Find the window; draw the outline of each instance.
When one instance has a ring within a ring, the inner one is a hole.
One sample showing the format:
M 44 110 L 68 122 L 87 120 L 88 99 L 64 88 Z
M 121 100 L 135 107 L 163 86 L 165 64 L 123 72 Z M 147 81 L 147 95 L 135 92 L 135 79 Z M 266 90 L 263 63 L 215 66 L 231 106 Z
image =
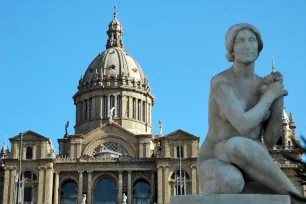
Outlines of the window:
M 182 145 L 178 145 L 177 148 L 177 158 L 181 158 L 179 157 L 184 158 L 184 149 Z
M 146 122 L 146 118 L 145 109 L 146 106 L 144 105 L 146 105 L 144 100 L 143 103 L 142 109 L 143 115 L 142 116 L 143 122 Z
M 89 98 L 89 119 L 93 118 L 92 117 L 92 98 Z
M 103 96 L 103 118 L 108 118 L 108 97 L 107 96 Z
M 84 102 L 84 120 L 87 120 L 88 116 L 88 102 L 86 99 Z
M 117 97 L 117 117 L 121 117 L 121 97 L 119 94 Z
M 26 159 L 32 159 L 33 157 L 33 152 L 32 147 L 27 147 L 26 150 Z
M 141 101 L 139 98 L 137 108 L 137 119 L 140 120 L 141 120 Z
M 136 119 L 136 100 L 137 99 L 133 98 L 133 119 Z
M 112 94 L 110 97 L 110 111 L 114 106 L 115 108 L 115 98 Z M 115 112 L 114 112 L 112 117 L 116 116 L 115 115 Z
M 173 179 L 175 183 L 175 195 L 186 195 L 187 193 L 187 183 L 191 182 L 190 181 L 190 177 L 186 171 L 182 170 L 177 170 L 171 175 L 171 179 Z

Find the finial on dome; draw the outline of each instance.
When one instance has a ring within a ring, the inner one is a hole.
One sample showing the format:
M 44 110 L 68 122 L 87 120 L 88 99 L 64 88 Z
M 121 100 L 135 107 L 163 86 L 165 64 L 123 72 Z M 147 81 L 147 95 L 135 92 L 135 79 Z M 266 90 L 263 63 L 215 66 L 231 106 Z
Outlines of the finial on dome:
M 272 56 L 272 73 L 276 72 L 275 71 L 274 58 L 274 56 Z

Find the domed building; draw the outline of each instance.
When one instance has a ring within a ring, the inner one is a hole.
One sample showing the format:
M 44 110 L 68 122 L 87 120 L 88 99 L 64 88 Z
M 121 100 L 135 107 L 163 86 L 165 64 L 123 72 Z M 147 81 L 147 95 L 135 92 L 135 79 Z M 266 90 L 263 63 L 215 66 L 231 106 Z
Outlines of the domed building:
M 81 204 L 83 199 L 88 204 L 97 204 L 134 203 L 151 204 L 155 203 L 164 204 L 169 204 L 171 195 L 199 194 L 196 164 L 200 138 L 180 129 L 167 134 L 163 136 L 161 122 L 159 123 L 160 131 L 159 135 L 152 135 L 152 108 L 155 103 L 155 99 L 150 90 L 149 83 L 142 68 L 136 60 L 124 50 L 123 35 L 123 28 L 118 19 L 115 6 L 114 17 L 108 27 L 107 35 L 106 50 L 98 54 L 87 68 L 84 74 L 79 80 L 77 91 L 72 98 L 76 108 L 75 134 L 69 134 L 67 130 L 69 123 L 66 124 L 66 130 L 64 136 L 57 140 L 59 147 L 58 154 L 56 155 L 51 139 L 30 130 L 9 139 L 11 143 L 11 151 L 4 145 L 1 151 L 0 168 L 0 203 L 9 204 L 16 198 L 17 187 L 16 178 L 20 178 L 22 197 L 25 203 L 38 204 Z M 280 152 L 289 151 L 296 155 L 297 150 L 292 146 L 291 137 L 295 136 L 295 126 L 292 114 L 288 117 L 284 110 L 283 133 L 282 138 L 274 148 L 269 150 L 279 165 L 296 184 L 297 180 L 292 173 L 296 166 L 282 157 Z M 22 165 L 21 171 L 19 171 L 20 158 Z

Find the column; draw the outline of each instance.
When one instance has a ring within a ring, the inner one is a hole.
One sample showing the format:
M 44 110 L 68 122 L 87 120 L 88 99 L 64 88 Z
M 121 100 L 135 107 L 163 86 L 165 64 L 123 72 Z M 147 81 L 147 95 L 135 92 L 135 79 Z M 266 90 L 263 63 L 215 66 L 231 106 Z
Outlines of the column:
M 169 177 L 169 166 L 165 166 L 164 169 L 164 204 L 168 204 L 170 203 L 169 188 L 168 175 Z
M 33 145 L 33 158 L 31 159 L 36 160 L 37 156 L 37 145 Z
M 151 194 L 150 196 L 151 204 L 155 203 L 154 202 L 155 198 L 155 173 L 153 170 L 151 173 L 151 183 L 150 188 L 151 186 L 151 192 L 150 190 Z
M 198 149 L 197 145 L 198 145 L 196 141 L 193 141 L 192 144 L 192 158 L 196 158 L 197 156 L 197 147 Z
M 60 173 L 59 171 L 55 171 L 55 176 L 54 187 L 53 204 L 58 204 L 59 199 L 58 198 L 59 190 L 58 192 L 59 186 L 59 173 Z
M 87 171 L 88 173 L 88 182 L 87 197 L 87 204 L 91 204 L 92 202 L 92 171 Z
M 188 155 L 187 154 L 188 151 L 187 150 L 188 147 L 187 144 L 185 144 L 183 145 L 184 149 L 184 154 L 183 152 L 184 156 L 183 158 L 187 158 Z
M 148 143 L 146 143 L 146 157 L 149 158 L 151 157 L 150 144 Z
M 197 189 L 197 180 L 196 169 L 196 165 L 192 165 L 191 167 L 192 173 L 191 178 L 192 176 L 192 194 L 195 195 L 197 194 L 196 189 L 197 191 L 196 187 Z
M 45 145 L 43 142 L 41 145 L 41 151 L 40 156 L 41 158 L 45 158 Z
M 163 171 L 162 166 L 158 166 L 158 176 L 157 174 L 158 180 L 158 204 L 163 204 L 163 182 L 162 184 L 163 178 L 163 174 L 162 176 Z
M 39 176 L 38 191 L 38 203 L 42 204 L 43 202 L 44 186 L 44 168 L 42 167 L 38 167 L 39 171 Z
M 141 141 L 139 144 L 139 157 L 142 158 L 143 158 L 143 144 Z
M 117 172 L 119 173 L 118 188 L 118 198 L 116 199 L 118 199 L 117 203 L 120 203 L 118 204 L 122 203 L 122 171 Z
M 45 171 L 45 177 L 46 175 L 45 182 L 46 180 L 45 187 L 45 200 L 44 198 L 45 204 L 52 204 L 52 199 L 53 183 L 53 170 L 52 166 L 48 166 L 46 170 Z
M 19 151 L 17 142 L 14 142 L 13 147 L 13 151 L 12 149 L 13 153 L 13 158 L 15 159 L 19 158 Z
M 83 187 L 83 171 L 79 171 L 79 175 L 78 188 L 78 204 L 81 204 L 82 202 Z
M 3 189 L 4 187 L 3 194 L 3 204 L 9 204 L 9 179 L 10 177 L 9 172 L 10 174 L 8 167 L 5 167 L 4 170 L 5 170 L 4 175 L 4 184 Z
M 115 105 L 114 117 L 112 118 L 116 118 L 118 114 L 118 111 L 117 106 L 118 100 L 117 102 L 118 97 L 117 96 L 119 95 L 114 95 L 114 107 Z
M 98 96 L 98 105 L 99 119 L 103 119 L 103 97 L 102 96 Z
M 76 112 L 76 124 L 80 123 L 79 122 L 79 103 L 77 103 L 75 104 Z
M 133 187 L 131 181 L 131 171 L 128 171 L 128 182 L 127 186 L 128 190 L 127 195 L 128 193 L 127 197 L 128 195 L 128 202 L 126 203 L 131 204 L 132 202 L 132 189 Z
M 16 167 L 13 167 L 9 170 L 11 171 L 10 176 L 10 197 L 9 195 L 10 201 L 13 201 L 14 191 L 15 182 L 16 174 Z
M 133 97 L 130 96 L 129 99 L 129 118 L 133 118 Z

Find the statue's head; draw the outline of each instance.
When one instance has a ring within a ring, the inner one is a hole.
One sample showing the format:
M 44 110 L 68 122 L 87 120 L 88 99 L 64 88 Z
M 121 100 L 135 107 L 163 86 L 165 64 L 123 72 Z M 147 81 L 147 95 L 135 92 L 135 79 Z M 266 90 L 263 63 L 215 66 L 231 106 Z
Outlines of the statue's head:
M 255 61 L 259 55 L 263 48 L 263 44 L 262 39 L 260 33 L 256 27 L 250 24 L 244 23 L 240 24 L 233 25 L 227 32 L 226 35 L 226 46 L 227 52 L 226 57 L 229 62 L 236 62 L 246 64 Z

